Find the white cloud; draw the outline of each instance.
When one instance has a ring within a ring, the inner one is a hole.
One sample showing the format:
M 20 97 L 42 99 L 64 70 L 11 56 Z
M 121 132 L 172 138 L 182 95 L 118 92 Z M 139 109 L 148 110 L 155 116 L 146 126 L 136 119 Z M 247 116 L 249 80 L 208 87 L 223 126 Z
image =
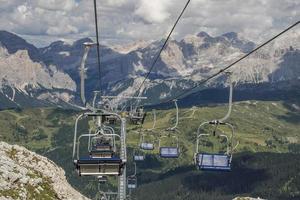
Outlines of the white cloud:
M 164 22 L 167 18 L 169 18 L 171 14 L 168 12 L 168 8 L 171 4 L 171 1 L 169 0 L 163 0 L 165 1 L 159 0 L 150 0 L 152 1 L 146 0 L 140 0 L 138 3 L 137 8 L 134 13 L 142 18 L 146 21 L 150 23 L 160 23 Z
M 182 19 L 176 28 L 173 37 L 180 38 L 188 34 L 194 34 L 201 31 L 205 31 L 213 35 L 218 35 L 227 32 L 234 31 L 249 39 L 256 41 L 262 41 L 300 19 L 300 0 L 279 0 L 275 2 L 272 0 L 251 0 L 247 1 L 235 0 L 191 0 L 191 3 L 187 9 Z M 55 38 L 78 39 L 84 36 L 95 36 L 94 23 L 93 0 L 28 0 L 24 1 L 14 0 L 0 0 L 0 29 L 14 32 L 20 34 L 30 36 L 31 42 L 34 36 L 39 37 L 39 44 L 42 38 L 47 38 L 51 37 L 51 41 Z M 102 0 L 97 1 L 101 42 L 110 44 L 113 43 L 120 43 L 138 40 L 158 40 L 165 36 L 170 29 L 186 2 L 181 0 Z

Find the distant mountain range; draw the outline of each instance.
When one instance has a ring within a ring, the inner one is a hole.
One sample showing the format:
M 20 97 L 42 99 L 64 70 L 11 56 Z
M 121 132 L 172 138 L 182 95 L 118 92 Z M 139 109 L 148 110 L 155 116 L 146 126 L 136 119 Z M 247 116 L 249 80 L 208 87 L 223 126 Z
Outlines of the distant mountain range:
M 57 41 L 44 48 L 37 48 L 20 37 L 10 32 L 0 31 L 0 69 L 1 73 L 0 96 L 1 102 L 5 101 L 12 105 L 20 104 L 22 106 L 36 101 L 36 105 L 45 104 L 55 104 L 66 105 L 78 103 L 79 74 L 78 69 L 83 53 L 83 43 L 93 41 L 87 37 L 71 43 Z M 150 102 L 154 103 L 165 98 L 171 97 L 177 92 L 195 85 L 200 80 L 218 71 L 241 56 L 255 48 L 256 44 L 241 37 L 236 33 L 232 32 L 213 37 L 204 32 L 194 35 L 189 35 L 179 41 L 170 40 L 149 77 L 151 81 L 146 82 L 143 95 L 150 97 Z M 132 44 L 109 47 L 100 45 L 103 93 L 113 95 L 121 94 L 126 95 L 132 95 L 139 86 L 144 76 L 149 70 L 164 41 L 138 41 Z M 251 56 L 233 68 L 234 79 L 239 85 L 265 83 L 276 84 L 282 81 L 288 81 L 300 79 L 300 34 L 293 31 L 273 42 Z M 92 91 L 97 88 L 98 71 L 96 61 L 96 49 L 92 48 L 87 60 L 88 73 L 87 86 L 87 92 L 91 97 Z M 221 76 L 215 81 L 210 83 L 205 87 L 223 87 L 225 78 Z M 28 99 L 26 102 L 20 100 Z

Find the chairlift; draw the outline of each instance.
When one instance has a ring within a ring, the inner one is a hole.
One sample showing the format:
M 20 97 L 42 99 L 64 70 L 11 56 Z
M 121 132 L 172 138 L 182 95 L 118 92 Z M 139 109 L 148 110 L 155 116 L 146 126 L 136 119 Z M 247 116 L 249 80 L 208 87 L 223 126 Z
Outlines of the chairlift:
M 232 133 L 230 138 L 230 142 L 227 136 L 227 135 L 222 134 L 218 135 L 225 138 L 226 146 L 226 152 L 224 153 L 213 153 L 199 152 L 199 144 L 200 138 L 207 136 L 210 136 L 210 134 L 199 134 L 197 138 L 197 143 L 196 152 L 194 160 L 199 170 L 222 171 L 230 171 L 231 169 L 232 153 L 233 147 L 232 149 L 233 128 L 229 123 L 228 125 L 231 129 Z
M 180 153 L 179 146 L 179 141 L 178 136 L 161 136 L 159 140 L 159 154 L 161 158 L 178 158 Z M 162 146 L 162 139 L 164 138 L 173 138 L 175 141 L 175 146 Z
M 111 125 L 113 125 L 117 123 L 117 117 L 116 117 L 112 115 L 111 116 L 107 116 L 105 119 L 105 123 L 106 122 Z
M 105 136 L 103 135 L 99 135 L 101 136 L 96 136 L 91 138 L 92 146 L 90 152 L 89 150 L 91 158 L 109 158 L 113 157 L 114 153 L 112 141 L 110 142 L 109 140 L 105 140 Z
M 136 189 L 137 187 L 137 181 L 136 172 L 137 170 L 136 163 L 134 163 L 134 174 L 132 175 L 127 177 L 127 185 L 128 189 Z
M 121 175 L 125 162 L 114 153 L 113 148 L 111 144 L 96 144 L 91 146 L 89 150 L 90 154 L 89 156 L 81 157 L 79 155 L 80 149 L 80 140 L 85 137 L 91 138 L 93 145 L 99 138 L 108 137 L 116 137 L 120 138 L 119 134 L 106 134 L 101 131 L 98 131 L 94 134 L 81 134 L 77 139 L 78 121 L 86 116 L 98 117 L 104 115 L 101 113 L 84 113 L 77 118 L 75 124 L 74 138 L 73 151 L 74 164 L 79 175 L 82 176 L 116 176 Z M 77 156 L 76 154 L 77 149 Z
M 137 178 L 134 176 L 129 176 L 127 179 L 127 183 L 128 189 L 136 189 L 137 187 Z
M 145 110 L 141 107 L 134 109 L 132 107 L 129 113 L 129 118 L 131 123 L 137 125 L 143 124 L 146 116 L 146 112 L 143 111 Z
M 232 81 L 230 75 L 232 74 L 229 72 L 225 73 L 229 76 L 230 83 L 229 102 L 229 106 L 227 113 L 222 119 L 205 122 L 201 123 L 199 127 L 197 133 L 196 147 L 196 151 L 194 155 L 194 161 L 196 165 L 200 170 L 219 171 L 230 171 L 231 169 L 232 154 L 233 152 L 237 147 L 239 143 L 237 142 L 236 146 L 234 147 L 233 148 L 234 130 L 233 126 L 229 123 L 225 122 L 229 117 L 231 113 L 232 107 L 232 102 L 233 86 Z M 206 125 L 210 125 L 214 126 L 214 130 L 212 135 L 215 136 L 216 134 L 216 130 L 217 130 L 219 126 L 225 126 L 229 128 L 231 131 L 231 135 L 229 140 L 228 136 L 224 134 L 220 134 L 219 136 L 225 138 L 226 143 L 227 145 L 227 149 L 225 153 L 212 153 L 200 152 L 199 149 L 199 144 L 200 138 L 205 137 L 203 136 L 208 136 L 211 134 L 205 134 L 200 132 L 201 128 L 205 126 Z
M 142 134 L 141 132 L 140 145 L 139 144 L 140 148 L 140 149 L 148 151 L 150 151 L 154 150 L 155 146 L 154 144 L 155 142 L 155 138 L 153 141 L 149 141 L 149 138 L 147 141 L 145 138 L 145 132 L 143 132 Z M 150 129 L 144 130 L 149 133 L 154 131 L 153 130 L 155 129 L 156 121 L 156 114 L 155 110 L 152 110 L 153 116 L 153 124 L 151 129 Z
M 176 121 L 174 126 L 166 129 L 165 131 L 169 132 L 167 136 L 161 136 L 159 139 L 159 154 L 161 158 L 178 158 L 180 153 L 179 146 L 179 139 L 177 135 L 175 135 L 173 134 L 179 132 L 177 128 L 178 125 L 179 111 L 177 103 L 177 100 L 174 100 L 175 105 L 176 109 Z M 173 145 L 172 146 L 168 145 L 162 145 L 162 140 L 165 138 L 174 140 L 172 141 Z
M 140 150 L 134 150 L 133 155 L 133 160 L 136 161 L 144 161 L 145 159 L 145 154 Z
M 154 150 L 154 142 L 148 141 L 145 139 L 145 134 L 143 133 L 141 134 L 140 143 L 140 149 L 148 151 Z

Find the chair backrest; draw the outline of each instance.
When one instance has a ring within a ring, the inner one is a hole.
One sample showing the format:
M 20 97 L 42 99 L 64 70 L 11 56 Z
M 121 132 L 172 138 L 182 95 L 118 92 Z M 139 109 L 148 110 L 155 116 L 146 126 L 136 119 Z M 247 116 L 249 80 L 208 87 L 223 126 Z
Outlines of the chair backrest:
M 143 150 L 153 150 L 154 148 L 154 144 L 152 143 L 143 142 L 140 144 L 140 148 Z
M 145 159 L 144 155 L 134 155 L 133 159 L 134 157 L 134 161 L 143 161 Z
M 199 153 L 196 155 L 197 163 L 199 169 L 208 170 L 231 170 L 231 156 L 223 154 L 213 154 Z
M 127 177 L 127 186 L 129 189 L 133 189 L 137 188 L 137 178 L 134 176 L 129 176 L 131 177 Z
M 176 147 L 160 147 L 160 157 L 165 158 L 175 158 L 179 157 L 179 149 Z

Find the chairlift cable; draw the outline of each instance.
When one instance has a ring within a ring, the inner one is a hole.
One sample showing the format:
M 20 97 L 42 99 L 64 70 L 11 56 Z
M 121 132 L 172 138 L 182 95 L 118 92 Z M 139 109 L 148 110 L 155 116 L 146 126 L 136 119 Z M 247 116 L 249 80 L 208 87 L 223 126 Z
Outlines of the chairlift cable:
M 300 23 L 300 21 L 298 21 L 281 32 L 265 42 L 260 45 L 254 49 L 237 60 L 230 64 L 226 67 L 222 69 L 216 73 L 212 75 L 206 79 L 202 81 L 201 81 L 194 86 L 182 92 L 169 100 L 161 101 L 161 103 L 167 103 L 179 98 L 190 92 L 194 89 L 199 87 L 199 86 L 204 84 L 221 74 L 235 65 L 252 54 L 274 40 L 288 31 L 296 26 Z
M 180 19 L 184 13 L 189 4 L 191 0 L 188 0 L 180 14 L 175 22 L 165 41 L 158 54 L 157 54 L 155 59 L 150 68 L 148 72 L 144 78 L 141 84 L 137 90 L 135 92 L 133 96 L 134 96 L 140 91 L 142 87 L 145 83 L 145 82 L 148 78 L 155 66 L 155 65 L 159 59 L 162 52 L 166 46 L 174 30 Z
M 101 89 L 101 75 L 100 58 L 100 50 L 99 37 L 98 24 L 97 7 L 96 0 L 94 0 L 94 11 L 95 23 L 96 39 L 97 52 L 97 56 L 98 72 L 98 87 L 100 91 Z

